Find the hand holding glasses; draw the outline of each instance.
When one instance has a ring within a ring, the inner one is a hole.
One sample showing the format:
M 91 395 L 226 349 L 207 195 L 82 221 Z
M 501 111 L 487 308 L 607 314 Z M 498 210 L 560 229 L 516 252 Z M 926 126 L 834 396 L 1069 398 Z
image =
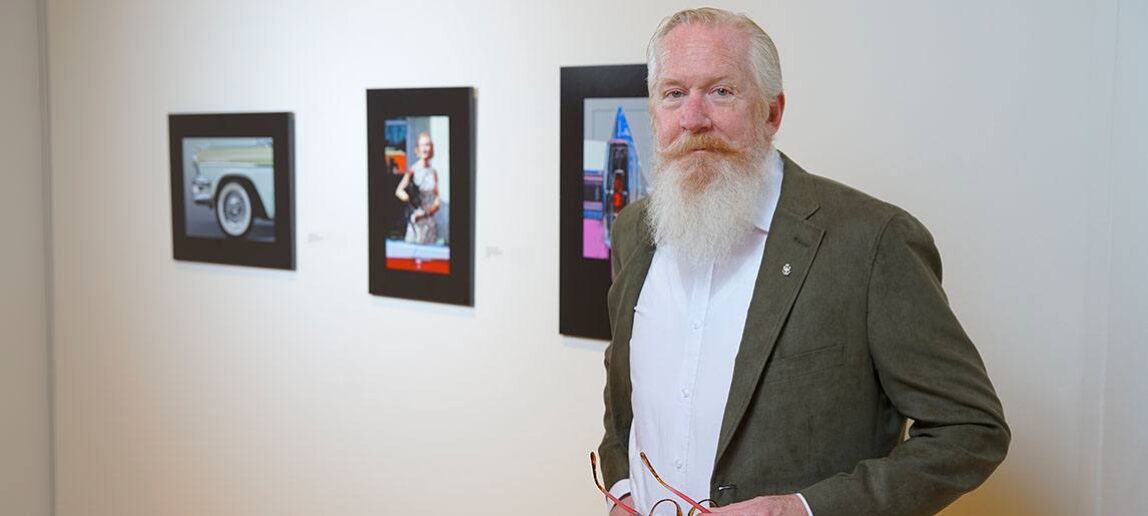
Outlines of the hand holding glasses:
M 661 485 L 686 502 L 692 507 L 686 515 L 693 516 L 700 514 L 707 514 L 713 512 L 698 502 L 671 486 L 661 478 L 651 465 L 644 452 L 640 452 L 640 459 L 648 471 Z M 610 500 L 629 514 L 641 516 L 640 512 L 623 502 L 608 491 L 598 479 L 597 457 L 594 452 L 590 452 L 590 459 L 594 481 L 598 489 Z M 670 498 L 666 498 L 655 503 L 651 510 L 651 514 L 663 503 L 668 503 L 674 506 L 677 516 L 682 516 L 682 507 L 678 502 Z M 712 507 L 713 501 L 709 499 L 703 499 L 702 502 L 708 502 Z

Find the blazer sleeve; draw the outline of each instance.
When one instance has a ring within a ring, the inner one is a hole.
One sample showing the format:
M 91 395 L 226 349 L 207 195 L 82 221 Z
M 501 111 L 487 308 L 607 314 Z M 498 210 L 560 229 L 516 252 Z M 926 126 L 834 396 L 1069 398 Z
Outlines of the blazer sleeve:
M 941 261 L 930 234 L 917 220 L 902 211 L 888 219 L 875 247 L 868 290 L 868 340 L 878 382 L 898 412 L 912 420 L 907 439 L 894 448 L 888 456 L 861 461 L 852 471 L 831 477 L 802 490 L 815 516 L 854 515 L 911 515 L 934 514 L 966 492 L 982 484 L 1004 458 L 1011 438 L 1001 405 L 977 351 L 952 312 L 941 286 Z

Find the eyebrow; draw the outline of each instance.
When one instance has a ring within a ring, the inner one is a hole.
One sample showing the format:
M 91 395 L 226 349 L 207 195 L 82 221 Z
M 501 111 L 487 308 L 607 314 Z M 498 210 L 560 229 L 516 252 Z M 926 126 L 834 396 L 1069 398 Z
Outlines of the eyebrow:
M 684 86 L 685 82 L 681 79 L 665 78 L 659 78 L 655 85 L 655 89 L 661 89 L 666 87 L 679 86 Z M 710 79 L 707 79 L 701 87 L 710 87 L 717 84 L 725 82 L 729 83 L 733 85 L 733 80 L 731 76 L 725 75 Z

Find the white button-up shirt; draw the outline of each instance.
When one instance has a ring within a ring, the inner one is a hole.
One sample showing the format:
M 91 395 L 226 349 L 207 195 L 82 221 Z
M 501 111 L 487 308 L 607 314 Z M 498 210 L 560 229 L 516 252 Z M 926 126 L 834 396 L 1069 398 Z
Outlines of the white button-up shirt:
M 647 472 L 638 455 L 643 451 L 663 480 L 697 501 L 708 498 L 717 445 L 736 358 L 770 225 L 779 200 L 783 171 L 779 153 L 773 149 L 766 160 L 766 190 L 754 220 L 754 228 L 727 259 L 693 266 L 676 259 L 672 248 L 663 244 L 656 249 L 635 309 L 630 351 L 633 417 L 629 443 L 630 478 L 619 481 L 610 489 L 614 495 L 632 494 L 635 507 L 645 515 L 657 501 L 668 498 L 678 501 L 686 511 L 689 507 L 661 485 Z M 662 505 L 656 514 L 674 514 L 667 504 Z

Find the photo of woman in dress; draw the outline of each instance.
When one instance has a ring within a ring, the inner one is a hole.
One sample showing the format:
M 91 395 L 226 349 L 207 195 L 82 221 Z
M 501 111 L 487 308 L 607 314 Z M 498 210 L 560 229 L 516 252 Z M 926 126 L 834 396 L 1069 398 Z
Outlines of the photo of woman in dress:
M 412 209 L 409 214 L 404 241 L 409 243 L 422 244 L 435 244 L 438 239 L 437 225 L 434 216 L 440 206 L 438 173 L 430 162 L 434 155 L 434 144 L 429 133 L 424 131 L 419 133 L 416 146 L 417 161 L 407 170 L 395 191 L 395 196 L 400 200 L 409 204 Z
M 387 160 L 385 217 L 387 228 L 385 248 L 387 268 L 423 273 L 442 274 L 450 273 L 450 130 L 450 118 L 445 116 L 422 116 L 387 119 L 386 124 L 386 146 L 384 154 Z
M 418 89 L 367 89 L 367 114 L 369 249 L 369 292 L 375 295 L 473 306 L 473 165 L 474 157 L 473 88 L 422 88 Z

